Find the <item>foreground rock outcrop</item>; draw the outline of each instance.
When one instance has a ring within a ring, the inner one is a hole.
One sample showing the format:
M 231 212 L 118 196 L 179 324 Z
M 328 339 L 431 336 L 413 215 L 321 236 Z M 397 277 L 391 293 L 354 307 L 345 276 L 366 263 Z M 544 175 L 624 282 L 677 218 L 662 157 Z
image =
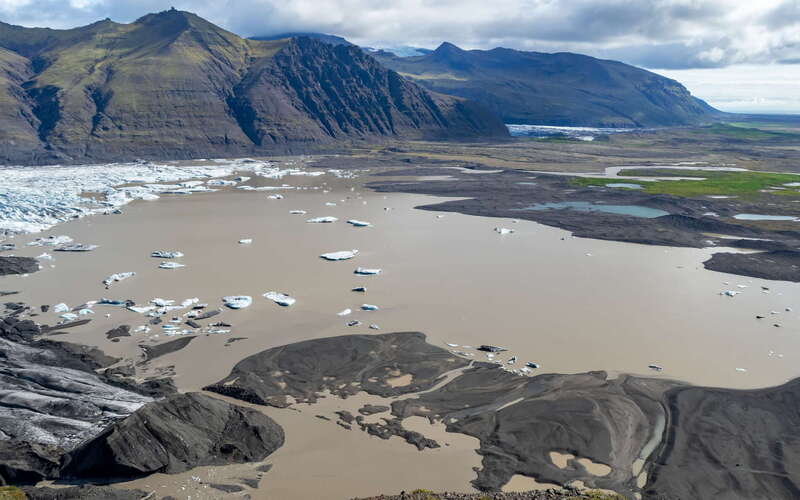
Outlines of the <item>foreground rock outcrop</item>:
M 284 431 L 270 418 L 255 410 L 236 406 L 201 394 L 190 393 L 177 395 L 147 405 L 129 417 L 111 426 L 101 434 L 68 454 L 62 476 L 72 478 L 130 478 L 158 472 L 167 473 L 183 472 L 197 466 L 261 461 L 284 444 Z
M 0 276 L 6 275 L 25 274 L 32 273 L 39 270 L 39 265 L 37 259 L 26 257 L 17 257 L 11 256 L 9 257 L 0 257 Z

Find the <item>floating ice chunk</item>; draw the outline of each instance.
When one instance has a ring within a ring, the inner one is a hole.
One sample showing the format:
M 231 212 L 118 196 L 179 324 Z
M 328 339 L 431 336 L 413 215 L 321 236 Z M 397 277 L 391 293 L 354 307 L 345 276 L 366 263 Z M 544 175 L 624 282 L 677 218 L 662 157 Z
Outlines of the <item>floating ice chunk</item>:
M 44 238 L 37 238 L 36 240 L 32 241 L 27 244 L 29 246 L 56 246 L 65 245 L 73 242 L 73 240 L 70 236 L 62 235 L 60 236 L 51 236 Z
M 54 258 L 52 255 L 45 252 L 40 255 L 36 257 L 36 259 L 43 260 L 53 260 Z
M 332 223 L 338 221 L 337 217 L 325 216 L 323 217 L 318 217 L 310 219 L 309 219 L 305 222 L 309 223 Z
M 182 300 L 181 306 L 182 308 L 186 308 L 194 305 L 199 303 L 199 298 L 195 297 L 193 298 L 189 298 L 183 301 Z
M 253 240 L 252 238 L 248 238 L 244 239 L 240 239 L 238 242 L 239 244 L 246 245 L 252 244 Z
M 284 196 L 280 194 L 272 194 L 274 195 L 269 195 L 268 198 L 269 199 L 279 200 L 284 199 Z
M 495 226 L 494 231 L 502 235 L 504 235 L 511 234 L 515 232 L 513 229 L 511 229 L 500 227 L 496 227 Z
M 74 313 L 69 312 L 61 315 L 59 316 L 63 319 L 69 321 L 73 321 L 77 319 L 78 315 Z
M 167 261 L 160 263 L 158 267 L 161 269 L 176 269 L 180 268 L 185 267 L 185 265 L 177 262 L 172 262 Z
M 236 182 L 238 181 L 232 180 L 212 179 L 214 180 L 208 180 L 207 185 L 214 186 L 234 186 L 238 183 Z
M 496 346 L 490 345 L 482 345 L 476 349 L 485 352 L 496 353 L 508 351 L 508 349 L 503 347 Z
M 738 372 L 747 372 L 747 369 L 739 367 L 738 367 L 734 369 Z
M 289 213 L 293 215 L 305 215 L 307 212 L 304 210 L 291 210 Z
M 367 311 L 375 311 L 379 309 L 379 307 L 375 305 L 369 304 L 363 304 L 361 307 L 362 310 Z
M 248 307 L 252 304 L 252 297 L 248 296 L 226 296 L 222 298 L 224 305 L 232 309 L 240 309 Z
M 54 305 L 52 309 L 54 313 L 62 313 L 67 312 L 71 309 L 64 303 L 61 303 Z
M 280 305 L 286 307 L 293 305 L 296 301 L 296 299 L 286 294 L 273 291 L 271 291 L 264 294 L 263 295 L 266 299 L 271 300 Z
M 357 320 L 353 320 L 346 323 L 346 326 L 351 327 L 357 326 L 361 325 L 361 321 Z
M 127 307 L 128 303 L 124 301 L 114 299 L 102 298 L 96 304 L 100 305 L 119 307 Z
M 369 327 L 369 329 L 375 330 L 379 330 L 381 328 L 376 324 L 370 324 Z
M 453 348 L 458 347 L 459 347 L 459 345 L 454 343 L 446 343 L 446 345 Z
M 729 290 L 721 292 L 720 291 L 720 295 L 722 295 L 730 297 L 734 297 L 738 294 L 743 293 L 741 292 L 732 290 Z
M 510 365 L 512 365 L 516 363 L 517 359 L 517 357 L 515 356 L 513 356 L 507 360 L 507 364 Z
M 99 247 L 97 245 L 75 244 L 70 244 L 72 245 L 67 245 L 55 248 L 54 251 L 63 252 L 89 252 L 94 250 Z
M 373 225 L 369 222 L 352 219 L 347 221 L 347 223 L 352 225 L 355 227 L 369 227 Z
M 326 202 L 325 205 L 326 206 L 332 207 L 338 205 L 334 202 Z
M 128 306 L 127 309 L 133 312 L 141 314 L 147 313 L 151 311 L 155 310 L 155 306 Z
M 368 268 L 358 267 L 354 272 L 355 274 L 362 275 L 377 275 L 381 273 L 383 269 L 377 268 Z
M 366 287 L 360 286 L 359 287 L 355 287 L 351 289 L 351 291 L 356 292 L 361 292 L 363 293 L 367 291 Z
M 155 298 L 151 300 L 151 303 L 158 307 L 163 307 L 168 306 L 174 304 L 175 301 L 173 300 L 164 299 L 160 298 Z
M 526 365 L 526 367 L 533 369 L 537 369 L 541 367 L 540 366 L 538 363 L 532 362 L 527 362 Z
M 445 217 L 444 215 L 436 215 L 436 219 L 441 219 Z
M 336 314 L 339 316 L 346 316 L 352 313 L 352 310 L 348 308 L 349 309 L 345 309 Z
M 11 251 L 16 249 L 16 244 L 14 243 L 2 243 L 4 244 L 0 244 L 0 251 Z
M 93 310 L 89 308 L 83 308 L 78 311 L 78 312 L 79 315 L 83 316 L 93 314 L 95 314 Z
M 647 366 L 649 369 L 660 372 L 661 371 L 663 371 L 663 367 L 661 367 L 660 365 L 652 364 L 651 364 Z
M 103 280 L 103 284 L 108 288 L 112 283 L 122 281 L 126 279 L 131 278 L 137 274 L 134 272 L 125 272 L 121 273 L 115 273 Z
M 172 259 L 184 257 L 183 253 L 179 251 L 155 251 L 151 253 L 151 257 L 157 258 Z
M 324 259 L 329 261 L 333 261 L 348 260 L 353 258 L 360 252 L 356 249 L 351 250 L 339 251 L 334 252 L 326 253 L 319 256 Z

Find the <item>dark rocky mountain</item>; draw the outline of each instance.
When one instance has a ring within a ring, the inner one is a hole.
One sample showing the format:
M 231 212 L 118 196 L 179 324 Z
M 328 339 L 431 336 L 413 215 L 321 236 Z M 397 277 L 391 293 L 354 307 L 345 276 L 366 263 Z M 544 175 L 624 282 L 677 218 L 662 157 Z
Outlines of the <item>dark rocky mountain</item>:
M 120 24 L 107 20 L 72 30 L 25 28 L 0 23 L 0 158 L 6 162 L 37 163 L 50 161 L 119 160 L 141 157 L 182 158 L 252 154 L 261 151 L 296 150 L 337 140 L 388 137 L 443 139 L 508 135 L 500 120 L 482 107 L 459 98 L 434 94 L 386 69 L 355 46 L 333 45 L 306 37 L 266 41 L 243 39 L 187 12 L 172 10 L 142 17 L 132 24 Z
M 292 38 L 310 38 L 333 45 L 345 45 L 350 46 L 355 45 L 341 36 L 315 32 L 285 32 L 272 35 L 267 35 L 250 37 L 251 40 L 257 40 L 268 41 Z
M 703 101 L 692 96 L 688 90 L 678 82 L 624 63 L 570 53 L 549 54 L 498 48 L 491 50 L 463 50 L 449 43 L 444 43 L 432 53 L 416 57 L 397 57 L 385 52 L 373 54 L 383 64 L 433 91 L 475 100 L 500 115 L 505 123 L 574 126 L 643 127 L 693 124 L 712 120 L 718 112 Z

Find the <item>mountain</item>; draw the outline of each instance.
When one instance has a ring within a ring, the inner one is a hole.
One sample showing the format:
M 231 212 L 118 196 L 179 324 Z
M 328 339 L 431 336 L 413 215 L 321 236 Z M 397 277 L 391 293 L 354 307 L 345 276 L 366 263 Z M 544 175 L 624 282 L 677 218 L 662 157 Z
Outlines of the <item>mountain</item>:
M 315 39 L 322 42 L 332 45 L 355 45 L 342 37 L 335 35 L 313 32 L 286 32 L 273 35 L 256 36 L 249 39 L 254 40 L 259 40 L 268 41 L 285 39 L 290 38 L 298 38 L 302 37 Z
M 505 123 L 571 126 L 644 127 L 694 124 L 711 119 L 719 112 L 694 96 L 678 82 L 624 63 L 569 53 L 550 54 L 498 48 L 491 50 L 464 50 L 445 42 L 430 54 L 417 57 L 398 57 L 384 53 L 373 54 L 383 64 L 433 91 L 471 99 L 483 104 L 499 115 Z
M 463 99 L 434 94 L 390 71 L 355 46 L 332 45 L 305 37 L 269 41 L 245 40 L 193 14 L 174 10 L 144 16 L 130 25 L 106 20 L 71 30 L 24 28 L 0 23 L 0 158 L 5 162 L 38 163 L 55 161 L 122 160 L 137 158 L 188 158 L 243 155 L 265 151 L 295 151 L 332 141 L 389 137 L 420 139 L 445 139 L 508 135 L 500 120 L 482 107 Z

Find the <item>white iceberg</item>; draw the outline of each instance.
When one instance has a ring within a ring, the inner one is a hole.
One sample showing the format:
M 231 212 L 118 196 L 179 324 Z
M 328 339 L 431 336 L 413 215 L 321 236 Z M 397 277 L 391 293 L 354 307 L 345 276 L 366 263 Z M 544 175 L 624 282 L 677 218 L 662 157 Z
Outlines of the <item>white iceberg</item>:
M 304 210 L 291 210 L 289 213 L 293 215 L 305 215 L 307 212 Z
M 36 259 L 43 260 L 53 260 L 54 258 L 52 255 L 45 252 L 40 255 L 36 257 Z
M 77 319 L 78 317 L 78 315 L 73 313 L 66 313 L 59 316 L 63 319 L 69 321 L 73 321 Z
M 348 260 L 353 258 L 360 252 L 356 249 L 351 250 L 339 251 L 334 252 L 326 253 L 319 256 L 324 259 L 329 261 L 333 261 Z
M 108 287 L 113 283 L 116 282 L 122 281 L 126 279 L 130 278 L 136 275 L 136 272 L 125 272 L 121 273 L 115 273 L 103 280 L 103 284 Z
M 67 245 L 58 247 L 53 251 L 64 252 L 89 252 L 94 250 L 99 247 L 96 245 L 76 244 Z
M 248 307 L 252 304 L 252 297 L 248 296 L 226 296 L 222 298 L 224 305 L 232 309 L 240 309 Z
M 274 195 L 269 195 L 268 198 L 269 199 L 279 200 L 284 199 L 284 196 L 280 194 L 272 194 Z
M 56 246 L 65 245 L 73 242 L 73 240 L 70 236 L 62 235 L 60 236 L 51 236 L 44 238 L 37 238 L 36 240 L 32 241 L 27 244 L 29 246 Z
M 383 269 L 377 268 L 368 268 L 358 267 L 354 272 L 355 274 L 362 275 L 377 275 L 381 273 Z
M 343 310 L 336 314 L 339 316 L 346 316 L 352 313 L 352 310 L 348 308 L 348 309 Z
M 362 310 L 367 311 L 375 311 L 379 309 L 379 307 L 375 305 L 369 304 L 363 304 L 361 307 Z
M 273 291 L 271 291 L 264 294 L 263 295 L 266 299 L 271 300 L 279 305 L 286 307 L 293 305 L 296 301 L 296 299 L 286 294 Z
M 373 225 L 369 222 L 352 219 L 347 221 L 347 223 L 352 225 L 355 227 L 369 227 Z
M 253 240 L 252 238 L 248 238 L 244 239 L 240 239 L 238 242 L 239 244 L 246 245 L 252 244 Z
M 310 219 L 309 219 L 305 222 L 309 223 L 332 223 L 338 221 L 337 217 L 325 216 L 323 217 L 318 217 Z
M 155 305 L 155 306 L 162 307 L 168 306 L 174 304 L 174 300 L 171 300 L 159 298 L 155 298 L 151 300 L 151 303 Z
M 331 206 L 336 206 L 336 203 L 334 202 L 327 202 L 326 201 L 325 206 L 333 207 Z
M 147 313 L 151 311 L 155 310 L 155 306 L 128 306 L 127 309 L 133 312 L 141 314 Z
M 61 303 L 54 305 L 52 309 L 54 313 L 62 313 L 67 312 L 71 309 L 64 303 Z
M 151 253 L 151 257 L 157 258 L 172 259 L 184 257 L 183 253 L 179 251 L 155 251 Z
M 180 268 L 185 267 L 185 265 L 180 263 L 174 262 L 165 261 L 165 262 L 160 263 L 158 267 L 161 269 L 176 269 Z
M 493 230 L 502 235 L 504 235 L 511 234 L 515 232 L 513 229 L 510 229 L 501 227 L 497 227 Z

